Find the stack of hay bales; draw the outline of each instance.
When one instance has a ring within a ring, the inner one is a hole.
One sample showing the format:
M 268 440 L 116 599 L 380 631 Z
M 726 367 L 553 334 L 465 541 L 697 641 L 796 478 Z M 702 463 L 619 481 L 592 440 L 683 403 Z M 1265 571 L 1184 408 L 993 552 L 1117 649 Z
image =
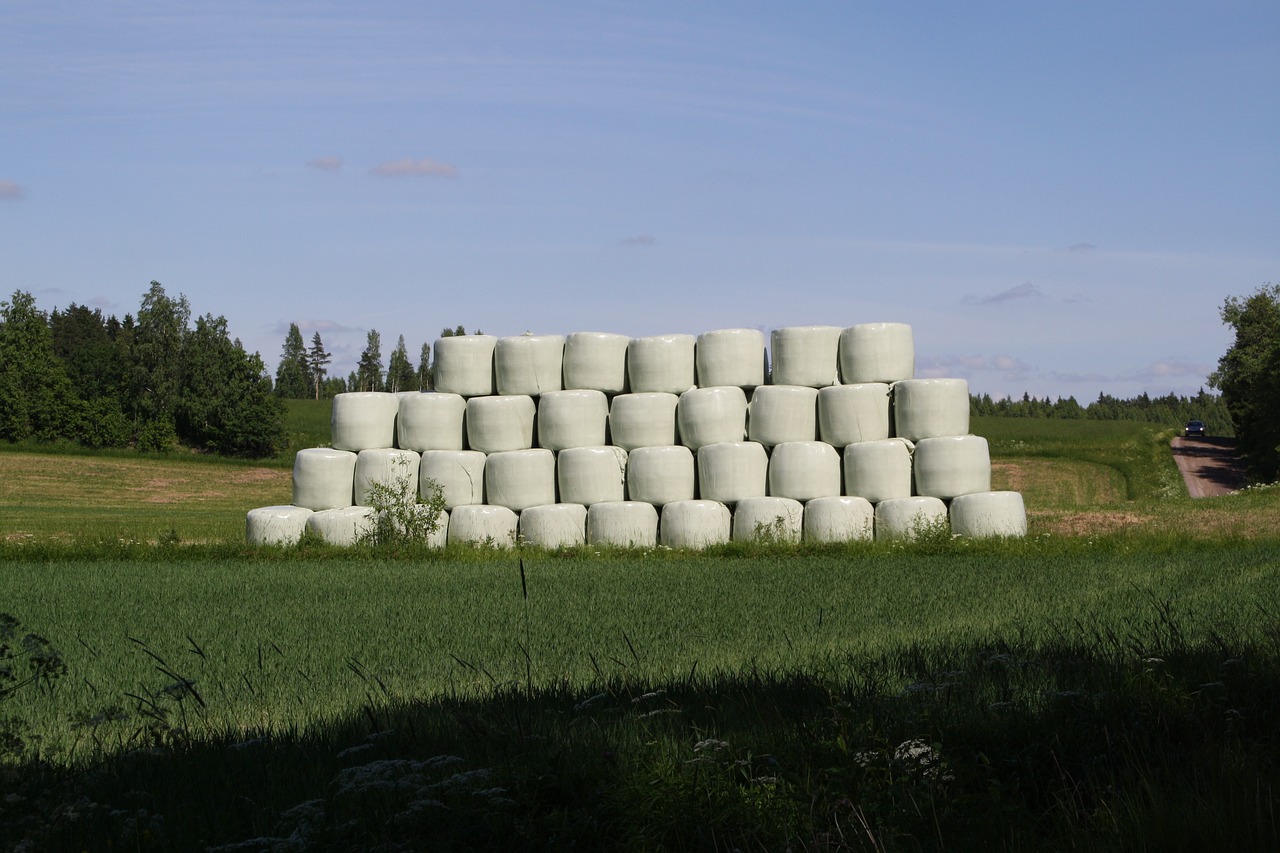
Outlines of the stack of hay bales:
M 765 538 L 793 541 L 907 540 L 941 532 L 973 537 L 1024 536 L 1027 516 L 1019 492 L 993 492 L 987 440 L 969 433 L 969 392 L 963 379 L 915 379 L 912 329 L 901 323 L 866 323 L 845 328 L 817 325 L 774 329 L 767 352 L 764 334 L 752 328 L 638 338 L 606 333 L 504 337 L 481 335 L 447 337 L 436 340 L 435 391 L 420 393 L 347 393 L 334 397 L 331 447 L 301 450 L 295 458 L 292 506 L 253 509 L 246 520 L 250 543 L 295 543 L 308 528 L 330 543 L 350 544 L 370 521 L 368 483 L 409 477 L 424 498 L 437 486 L 445 502 L 435 542 L 550 547 L 581 545 L 688 548 Z

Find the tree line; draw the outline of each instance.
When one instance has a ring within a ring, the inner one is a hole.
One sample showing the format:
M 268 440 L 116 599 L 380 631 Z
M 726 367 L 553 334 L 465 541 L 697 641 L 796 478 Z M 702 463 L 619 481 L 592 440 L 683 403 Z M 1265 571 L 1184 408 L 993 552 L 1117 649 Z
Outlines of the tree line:
M 971 395 L 971 415 L 984 416 L 1109 420 L 1128 420 L 1155 423 L 1181 428 L 1192 419 L 1205 422 L 1207 434 L 1218 436 L 1234 436 L 1234 426 L 1223 397 L 1206 392 L 1203 388 L 1195 395 L 1188 397 L 1171 394 L 1153 398 L 1145 392 L 1131 399 L 1119 399 L 1101 392 L 1097 400 L 1083 406 L 1072 396 L 1051 401 L 1049 397 L 1039 399 L 1025 392 L 1021 399 L 1007 398 L 993 400 L 989 394 Z
M 1210 384 L 1219 389 L 1235 430 L 1238 450 L 1248 465 L 1253 479 L 1259 482 L 1274 482 L 1280 479 L 1280 284 L 1266 284 L 1248 297 L 1228 297 L 1221 309 L 1221 321 L 1233 328 L 1235 335 L 1233 343 L 1219 361 L 1218 368 L 1210 377 Z
M 314 332 L 309 348 L 304 342 L 301 331 L 296 323 L 291 323 L 283 345 L 274 385 L 276 396 L 288 399 L 323 398 L 350 391 L 385 391 L 392 392 L 433 390 L 432 377 L 431 346 L 423 342 L 416 366 L 410 359 L 403 334 L 399 338 L 384 369 L 382 360 L 381 335 L 377 330 L 370 330 L 356 368 L 345 377 L 329 377 L 327 368 L 331 361 L 331 354 L 326 351 L 319 331 Z M 440 337 L 468 335 L 466 329 L 460 325 L 455 328 L 443 328 Z M 472 334 L 483 334 L 478 330 Z
M 136 313 L 120 319 L 77 304 L 47 313 L 38 309 L 32 294 L 19 290 L 0 305 L 0 438 L 11 442 L 68 440 L 90 447 L 135 447 L 142 450 L 164 450 L 178 445 L 230 455 L 261 457 L 277 453 L 285 439 L 283 403 L 272 393 L 272 382 L 260 357 L 229 336 L 225 318 L 207 314 L 193 318 L 185 296 L 171 297 L 153 280 Z

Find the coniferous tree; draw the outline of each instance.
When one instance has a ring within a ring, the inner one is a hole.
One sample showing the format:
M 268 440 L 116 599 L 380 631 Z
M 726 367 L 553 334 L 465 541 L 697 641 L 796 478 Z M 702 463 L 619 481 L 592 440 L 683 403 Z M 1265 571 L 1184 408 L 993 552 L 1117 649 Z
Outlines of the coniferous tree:
M 401 335 L 389 358 L 386 380 L 386 390 L 394 392 L 417 390 L 417 374 L 409 359 L 403 335 Z
M 433 383 L 430 360 L 431 350 L 430 345 L 424 342 L 421 349 L 417 372 L 418 388 L 419 391 L 428 391 L 433 389 Z
M 297 399 L 311 396 L 311 374 L 306 347 L 299 328 L 296 323 L 291 323 L 282 349 L 281 357 L 277 370 L 274 390 L 277 396 L 284 398 Z
M 380 334 L 375 330 L 369 330 L 367 337 L 367 344 L 360 357 L 357 367 L 357 386 L 359 391 L 379 391 L 384 389 L 384 378 L 380 345 Z
M 320 399 L 323 385 L 327 372 L 327 367 L 331 360 L 331 353 L 325 350 L 319 331 L 316 331 L 313 335 L 311 346 L 307 354 L 307 359 L 316 400 Z

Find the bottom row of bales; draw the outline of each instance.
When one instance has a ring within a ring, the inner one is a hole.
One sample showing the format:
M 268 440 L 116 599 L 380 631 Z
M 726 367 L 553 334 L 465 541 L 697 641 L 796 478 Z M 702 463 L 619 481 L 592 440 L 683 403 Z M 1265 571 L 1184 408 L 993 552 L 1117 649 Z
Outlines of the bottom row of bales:
M 471 504 L 440 511 L 428 544 L 435 547 L 456 545 L 558 549 L 584 545 L 638 548 L 661 546 L 676 549 L 700 549 L 725 543 L 758 541 L 832 543 L 867 541 L 909 541 L 941 534 L 978 538 L 1026 536 L 1026 512 L 1020 492 L 1000 491 L 962 495 L 946 501 L 929 495 L 886 499 L 873 504 L 862 496 L 817 497 L 804 503 L 785 497 L 751 497 L 737 501 L 732 510 L 723 502 L 699 499 L 670 502 L 659 508 L 641 501 L 608 501 L 586 505 L 565 503 L 532 506 L 517 512 L 503 505 Z M 298 544 L 306 532 L 331 545 L 351 546 L 372 528 L 378 509 L 358 505 L 317 511 L 297 506 L 271 506 L 251 510 L 247 516 L 247 542 L 271 546 Z

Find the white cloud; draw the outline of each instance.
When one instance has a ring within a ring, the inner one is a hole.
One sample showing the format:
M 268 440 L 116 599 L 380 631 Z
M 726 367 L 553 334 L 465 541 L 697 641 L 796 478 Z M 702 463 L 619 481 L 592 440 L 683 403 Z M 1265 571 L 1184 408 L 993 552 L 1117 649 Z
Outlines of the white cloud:
M 342 157 L 332 156 L 324 156 L 308 161 L 307 166 L 313 169 L 324 171 L 336 171 L 342 168 L 343 162 Z
M 392 177 L 422 175 L 427 176 L 450 177 L 456 177 L 458 169 L 454 165 L 429 159 L 420 159 L 405 158 L 398 160 L 385 162 L 373 168 L 372 173 L 377 175 Z
M 11 180 L 0 180 L 0 199 L 20 199 L 24 197 L 25 193 L 25 189 L 17 183 Z

